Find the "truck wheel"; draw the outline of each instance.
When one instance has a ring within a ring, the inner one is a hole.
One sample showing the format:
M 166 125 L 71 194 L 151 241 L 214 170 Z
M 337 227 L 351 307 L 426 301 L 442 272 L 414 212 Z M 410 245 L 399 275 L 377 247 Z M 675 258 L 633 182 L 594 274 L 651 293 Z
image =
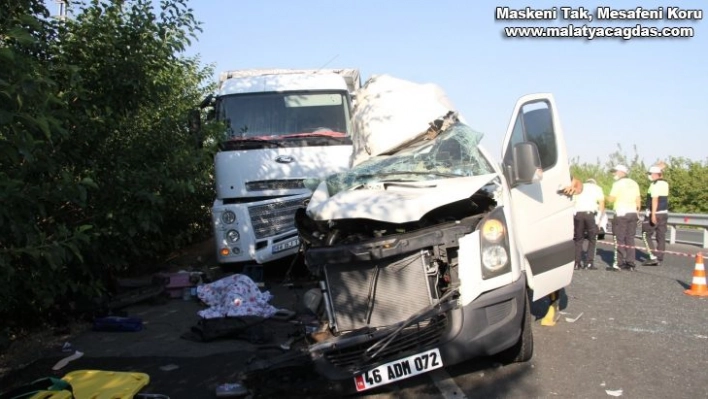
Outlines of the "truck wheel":
M 530 310 L 530 303 L 527 295 L 525 295 L 525 308 L 523 318 L 521 335 L 518 342 L 513 346 L 500 353 L 499 357 L 504 364 L 513 363 L 525 362 L 531 359 L 533 354 L 533 345 L 532 318 Z

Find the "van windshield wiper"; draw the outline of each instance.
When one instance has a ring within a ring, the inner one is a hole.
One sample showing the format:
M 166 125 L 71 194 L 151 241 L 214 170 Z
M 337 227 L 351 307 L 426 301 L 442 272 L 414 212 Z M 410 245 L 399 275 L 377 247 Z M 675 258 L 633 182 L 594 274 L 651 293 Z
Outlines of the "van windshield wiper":
M 320 132 L 304 133 L 300 133 L 290 134 L 279 136 L 279 138 L 323 138 L 342 139 L 346 139 L 347 137 L 345 133 L 338 132 L 332 131 L 322 131 Z
M 223 147 L 238 147 L 240 143 L 247 144 L 252 144 L 254 143 L 266 145 L 278 147 L 283 147 L 283 144 L 277 141 L 272 139 L 257 138 L 233 138 L 223 143 Z

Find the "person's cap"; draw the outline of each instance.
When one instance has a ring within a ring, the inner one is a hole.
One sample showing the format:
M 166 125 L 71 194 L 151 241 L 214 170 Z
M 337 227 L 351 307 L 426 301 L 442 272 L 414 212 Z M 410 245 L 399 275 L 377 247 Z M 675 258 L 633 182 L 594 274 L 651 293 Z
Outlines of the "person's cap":
M 651 174 L 660 174 L 662 173 L 662 169 L 658 166 L 653 166 L 649 168 L 648 173 Z
M 620 164 L 613 167 L 613 171 L 617 171 L 622 172 L 626 174 L 628 174 L 628 168 L 624 165 Z
M 597 184 L 595 179 L 591 178 L 589 178 L 586 180 L 586 184 L 587 183 Z

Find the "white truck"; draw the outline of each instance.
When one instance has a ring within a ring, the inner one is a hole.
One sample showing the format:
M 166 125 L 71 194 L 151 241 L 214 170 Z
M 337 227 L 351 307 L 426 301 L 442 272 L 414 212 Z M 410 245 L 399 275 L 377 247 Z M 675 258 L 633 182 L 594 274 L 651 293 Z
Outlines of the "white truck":
M 357 96 L 359 111 L 374 110 L 356 133 L 354 155 L 362 155 L 351 169 L 328 177 L 320 183 L 307 208 L 297 211 L 296 223 L 304 248 L 306 266 L 319 277 L 321 329 L 305 350 L 319 372 L 332 380 L 350 381 L 352 389 L 363 391 L 485 355 L 499 355 L 510 361 L 528 361 L 533 354 L 530 303 L 570 285 L 573 273 L 573 209 L 571 199 L 557 190 L 570 184 L 570 173 L 563 133 L 552 94 L 532 94 L 521 97 L 514 108 L 503 144 L 500 164 L 479 143 L 483 135 L 471 129 L 446 101 L 439 91 L 390 78 L 383 76 L 368 82 Z M 411 119 L 419 122 L 417 129 L 410 130 Z M 431 109 L 436 117 L 427 119 Z
M 285 257 L 298 251 L 300 244 L 294 221 L 295 209 L 307 206 L 313 187 L 307 187 L 307 179 L 315 179 L 348 169 L 352 148 L 351 135 L 351 120 L 352 94 L 362 85 L 358 69 L 296 70 L 290 69 L 250 69 L 221 72 L 218 93 L 202 105 L 213 107 L 215 119 L 226 123 L 227 131 L 214 160 L 216 197 L 212 209 L 212 220 L 218 263 L 255 262 L 259 264 Z

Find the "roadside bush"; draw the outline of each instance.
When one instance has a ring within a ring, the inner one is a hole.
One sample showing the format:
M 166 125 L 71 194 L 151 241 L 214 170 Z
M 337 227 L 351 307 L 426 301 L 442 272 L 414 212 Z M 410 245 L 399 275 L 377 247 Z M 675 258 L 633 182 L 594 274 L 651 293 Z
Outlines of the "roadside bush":
M 664 160 L 666 164 L 663 177 L 669 182 L 670 191 L 669 198 L 669 211 L 675 213 L 687 213 L 708 214 L 708 191 L 704 188 L 708 186 L 708 160 L 701 162 L 692 160 L 682 157 L 669 157 Z M 599 160 L 595 163 L 581 163 L 576 159 L 571 162 L 571 173 L 583 181 L 588 178 L 594 178 L 603 189 L 606 196 L 609 194 L 613 181 L 611 168 L 618 164 L 625 164 L 630 170 L 629 176 L 639 184 L 643 202 L 650 183 L 647 177 L 647 171 L 650 166 L 655 164 L 658 160 L 648 165 L 639 156 L 635 147 L 633 156 L 626 155 L 619 144 L 618 149 L 609 155 L 608 160 L 603 164 Z
M 80 299 L 103 296 L 108 276 L 139 272 L 160 260 L 169 251 L 209 235 L 209 207 L 212 200 L 212 149 L 198 148 L 186 125 L 186 114 L 211 88 L 204 84 L 213 73 L 210 67 L 201 67 L 199 59 L 180 56 L 200 28 L 183 0 L 163 0 L 156 11 L 148 0 L 72 3 L 72 17 L 63 22 L 51 19 L 42 1 L 30 0 L 0 5 L 0 203 L 0 315 L 8 328 L 35 322 L 50 314 L 75 308 Z

